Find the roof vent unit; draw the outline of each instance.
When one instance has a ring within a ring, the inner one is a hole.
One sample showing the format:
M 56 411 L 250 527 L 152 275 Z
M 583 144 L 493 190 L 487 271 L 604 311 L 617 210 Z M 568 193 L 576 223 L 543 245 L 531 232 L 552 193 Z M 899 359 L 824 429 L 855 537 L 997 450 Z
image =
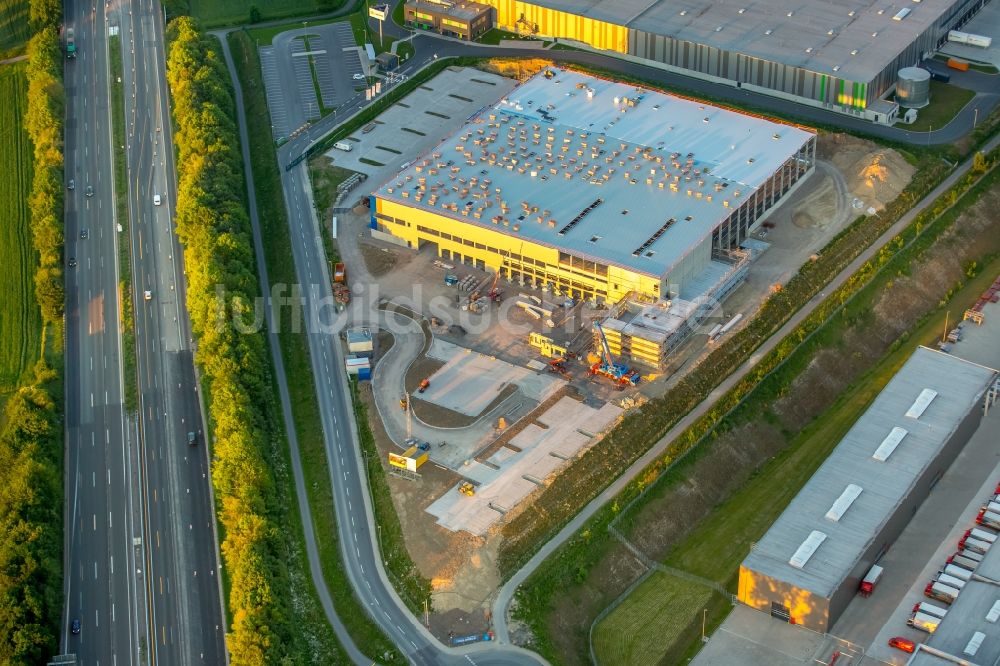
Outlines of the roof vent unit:
M 902 21 L 910 14 L 912 10 L 908 7 L 903 7 L 898 13 L 893 16 L 893 21 Z
M 853 56 L 858 54 L 858 49 L 852 49 L 849 54 Z
M 908 433 L 908 431 L 900 427 L 894 427 L 882 442 L 873 454 L 871 458 L 884 463 L 891 455 Z
M 745 8 L 741 8 L 738 10 L 738 14 L 744 14 L 746 10 Z
M 827 535 L 821 531 L 813 530 L 792 556 L 789 561 L 790 565 L 798 569 L 803 569 L 809 560 L 822 543 L 827 539 Z
M 920 394 L 905 414 L 908 418 L 919 419 L 938 394 L 937 392 L 931 389 L 925 388 Z
M 764 34 L 769 36 L 770 35 L 774 32 L 773 31 L 772 29 L 767 29 Z
M 826 518 L 834 522 L 838 522 L 862 492 L 863 488 L 855 484 L 848 484 L 842 494 L 833 504 L 825 515 Z
M 992 623 L 996 623 L 1000 617 L 1000 600 L 996 600 L 991 609 L 986 616 L 986 620 Z

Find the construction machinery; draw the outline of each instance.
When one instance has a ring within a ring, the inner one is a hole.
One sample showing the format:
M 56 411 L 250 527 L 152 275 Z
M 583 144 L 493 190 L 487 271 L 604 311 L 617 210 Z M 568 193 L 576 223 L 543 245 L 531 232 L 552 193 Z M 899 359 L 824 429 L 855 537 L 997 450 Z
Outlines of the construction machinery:
M 602 327 L 596 321 L 594 325 L 601 343 L 599 351 L 600 356 L 598 361 L 591 366 L 590 374 L 603 376 L 615 382 L 619 387 L 636 386 L 640 380 L 640 376 L 638 372 L 623 364 L 616 363 L 612 354 Z
M 465 495 L 471 497 L 475 495 L 475 487 L 469 482 L 463 482 L 458 489 L 460 493 Z
M 407 394 L 403 394 L 400 398 L 399 403 L 400 407 L 403 411 L 407 411 L 409 406 L 409 402 Z
M 418 393 L 424 393 L 430 385 L 429 378 L 425 378 L 420 381 L 418 388 Z
M 499 303 L 502 297 L 502 292 L 498 288 L 499 270 L 495 274 L 491 287 L 488 293 L 488 296 L 491 302 L 495 303 Z
M 560 374 L 565 377 L 569 378 L 569 370 L 566 368 L 565 357 L 557 357 L 548 361 L 548 370 L 551 372 Z

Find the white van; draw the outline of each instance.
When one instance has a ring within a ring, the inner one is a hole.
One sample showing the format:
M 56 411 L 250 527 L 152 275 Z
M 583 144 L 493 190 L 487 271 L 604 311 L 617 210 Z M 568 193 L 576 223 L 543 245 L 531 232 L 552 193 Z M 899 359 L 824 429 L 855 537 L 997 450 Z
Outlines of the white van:
M 334 144 L 334 148 L 342 151 L 349 152 L 353 150 L 353 146 L 350 142 L 344 141 L 339 141 Z

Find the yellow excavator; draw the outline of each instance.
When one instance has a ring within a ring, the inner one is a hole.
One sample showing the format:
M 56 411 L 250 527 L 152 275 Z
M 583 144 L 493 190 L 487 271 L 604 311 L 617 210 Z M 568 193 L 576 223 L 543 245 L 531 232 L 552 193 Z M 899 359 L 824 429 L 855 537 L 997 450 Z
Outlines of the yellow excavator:
M 459 492 L 467 496 L 471 497 L 475 495 L 475 487 L 471 483 L 467 482 L 463 482 L 459 487 Z

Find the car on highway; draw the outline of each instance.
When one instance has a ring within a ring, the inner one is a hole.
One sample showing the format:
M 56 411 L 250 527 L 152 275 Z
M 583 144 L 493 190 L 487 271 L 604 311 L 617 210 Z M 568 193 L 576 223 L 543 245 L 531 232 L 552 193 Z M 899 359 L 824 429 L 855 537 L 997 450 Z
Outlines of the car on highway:
M 93 197 L 94 195 L 94 191 L 92 186 L 88 185 L 85 191 L 85 195 L 88 197 Z
M 77 261 L 75 257 L 69 257 L 68 263 L 69 267 L 76 267 L 77 265 Z
M 89 238 L 89 230 L 86 228 L 82 228 L 79 235 L 81 239 L 85 239 Z
M 149 290 L 145 290 L 144 293 L 144 300 L 149 301 L 151 301 L 153 296 L 151 291 Z
M 195 446 L 197 443 L 197 435 L 195 432 L 191 431 L 187 433 L 187 441 L 189 446 Z
M 75 190 L 75 180 L 71 178 L 68 182 L 67 187 L 70 191 Z
M 915 643 L 913 640 L 903 637 L 898 637 L 889 638 L 888 645 L 907 653 L 913 653 L 915 650 Z
M 77 635 L 81 633 L 81 623 L 79 619 L 74 618 L 71 623 L 70 630 L 72 634 Z
M 364 80 L 365 78 L 366 77 L 362 74 L 360 73 L 356 73 L 352 76 L 353 80 Z
M 161 196 L 158 194 L 154 194 L 153 199 L 153 203 L 156 207 L 157 206 L 161 205 Z

